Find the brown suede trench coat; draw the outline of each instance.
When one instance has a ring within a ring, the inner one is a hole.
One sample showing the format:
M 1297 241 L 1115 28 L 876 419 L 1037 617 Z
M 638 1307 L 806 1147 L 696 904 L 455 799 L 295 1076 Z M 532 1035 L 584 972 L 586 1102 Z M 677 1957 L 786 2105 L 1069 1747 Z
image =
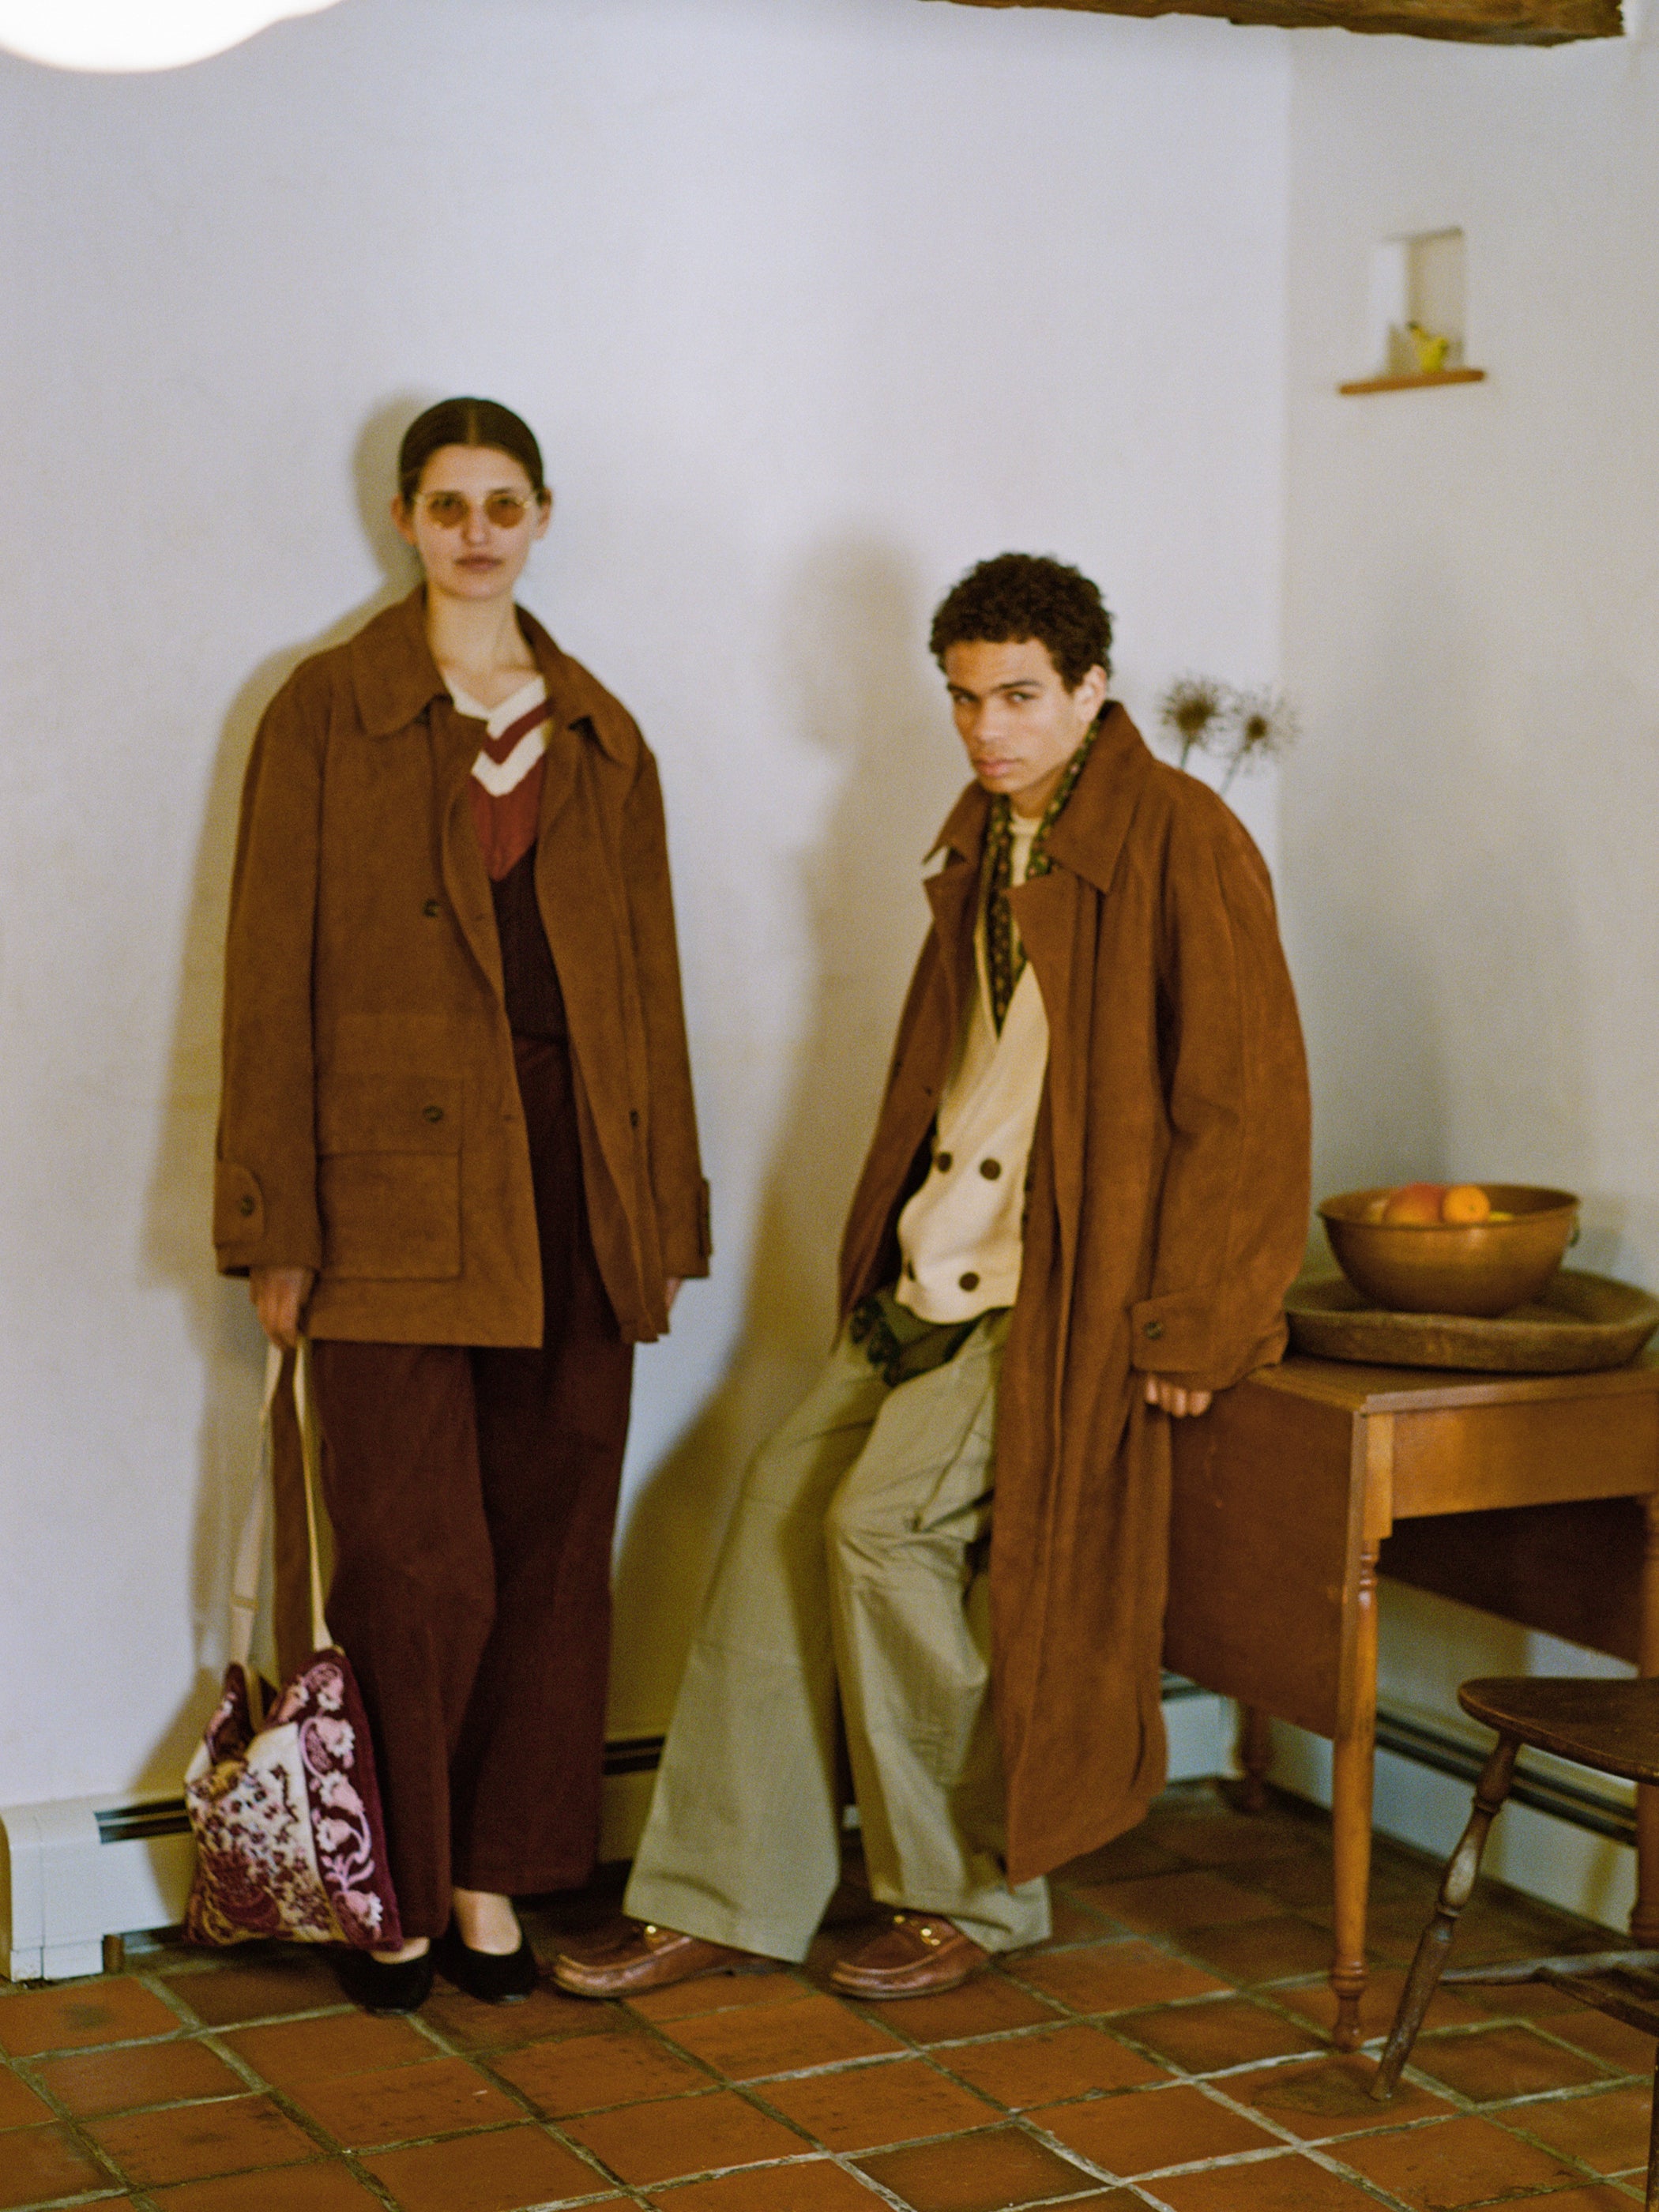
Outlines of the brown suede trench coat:
M 1309 1105 L 1302 1038 L 1265 865 L 1228 808 L 1199 781 L 1155 761 L 1122 708 L 1112 705 L 1076 788 L 1048 840 L 1054 870 L 1011 894 L 1051 1027 L 1048 1073 L 1031 1159 L 1020 1286 L 1011 1319 L 1000 1395 L 990 1576 L 994 1689 L 1007 1784 L 1007 1878 L 1020 1883 L 1108 1840 L 1138 1820 L 1164 1778 L 1159 1685 L 1170 1486 L 1170 1419 L 1143 1403 L 1146 1373 L 1217 1391 L 1281 1355 L 1285 1336 L 1281 1300 L 1301 1261 L 1309 1210 Z M 934 917 L 907 999 L 876 1134 L 852 1206 L 841 1257 L 843 1310 L 897 1275 L 896 1214 L 928 1164 L 933 1124 L 975 976 L 973 942 L 988 798 L 970 786 L 940 833 L 945 864 L 926 884 Z
M 427 646 L 421 587 L 343 645 L 304 662 L 267 708 L 247 768 L 231 898 L 214 1231 L 222 1272 L 276 1264 L 319 1272 L 305 1324 L 319 1339 L 503 1346 L 539 1345 L 544 1315 L 530 1158 L 518 1091 L 489 883 L 471 817 L 468 786 L 479 729 L 455 709 Z M 625 1339 L 648 1341 L 666 1328 L 665 1278 L 708 1273 L 708 1195 L 700 1170 L 659 788 L 653 758 L 627 712 L 522 610 L 519 615 L 553 704 L 539 820 L 535 890 L 566 1004 L 587 1216 L 601 1274 Z

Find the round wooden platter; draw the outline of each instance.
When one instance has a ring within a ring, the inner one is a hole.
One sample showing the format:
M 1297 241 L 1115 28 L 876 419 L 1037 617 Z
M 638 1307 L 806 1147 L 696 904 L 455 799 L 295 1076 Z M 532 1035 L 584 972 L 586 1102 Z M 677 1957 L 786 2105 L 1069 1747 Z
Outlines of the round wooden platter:
M 1545 1287 L 1536 1301 L 1498 1318 L 1403 1313 L 1368 1306 L 1345 1278 L 1336 1275 L 1297 1283 L 1285 1300 L 1292 1349 L 1312 1355 L 1365 1364 L 1517 1373 L 1572 1372 L 1616 1367 L 1635 1358 L 1659 1324 L 1659 1299 L 1633 1285 L 1592 1273 L 1563 1269 Z

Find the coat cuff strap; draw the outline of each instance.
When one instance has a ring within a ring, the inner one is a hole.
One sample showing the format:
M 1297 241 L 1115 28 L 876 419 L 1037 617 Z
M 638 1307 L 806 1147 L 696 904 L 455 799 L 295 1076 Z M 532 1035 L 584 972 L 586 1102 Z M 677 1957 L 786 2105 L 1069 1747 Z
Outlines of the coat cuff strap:
M 1215 1293 L 1174 1293 L 1138 1303 L 1131 1308 L 1131 1365 L 1145 1373 L 1184 1376 L 1206 1373 L 1212 1364 Z

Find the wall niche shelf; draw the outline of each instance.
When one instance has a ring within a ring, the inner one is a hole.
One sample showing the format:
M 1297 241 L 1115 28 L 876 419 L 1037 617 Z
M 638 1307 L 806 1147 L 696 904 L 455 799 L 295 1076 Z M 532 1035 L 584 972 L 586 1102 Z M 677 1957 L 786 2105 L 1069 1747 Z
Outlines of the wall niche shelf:
M 1345 382 L 1336 387 L 1341 395 L 1353 396 L 1485 380 L 1487 372 L 1479 368 L 1456 367 L 1431 371 L 1403 373 Z
M 1384 239 L 1372 251 L 1368 313 L 1371 374 L 1338 384 L 1341 395 L 1358 396 L 1484 380 L 1486 371 L 1465 365 L 1466 300 L 1466 243 L 1462 229 L 1455 228 Z

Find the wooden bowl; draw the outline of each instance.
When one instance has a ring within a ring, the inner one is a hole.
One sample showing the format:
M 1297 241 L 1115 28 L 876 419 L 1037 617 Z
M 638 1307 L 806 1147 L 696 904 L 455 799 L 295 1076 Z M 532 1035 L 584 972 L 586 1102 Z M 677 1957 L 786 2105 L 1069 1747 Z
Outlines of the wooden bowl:
M 1576 1228 L 1578 1200 L 1574 1194 L 1540 1187 L 1482 1184 L 1494 1208 L 1515 1218 L 1469 1224 L 1383 1223 L 1364 1218 L 1373 1202 L 1388 1195 L 1389 1186 L 1346 1193 L 1326 1199 L 1318 1207 L 1336 1261 L 1357 1290 L 1375 1306 L 1395 1311 L 1496 1317 L 1534 1299 L 1554 1274 Z

